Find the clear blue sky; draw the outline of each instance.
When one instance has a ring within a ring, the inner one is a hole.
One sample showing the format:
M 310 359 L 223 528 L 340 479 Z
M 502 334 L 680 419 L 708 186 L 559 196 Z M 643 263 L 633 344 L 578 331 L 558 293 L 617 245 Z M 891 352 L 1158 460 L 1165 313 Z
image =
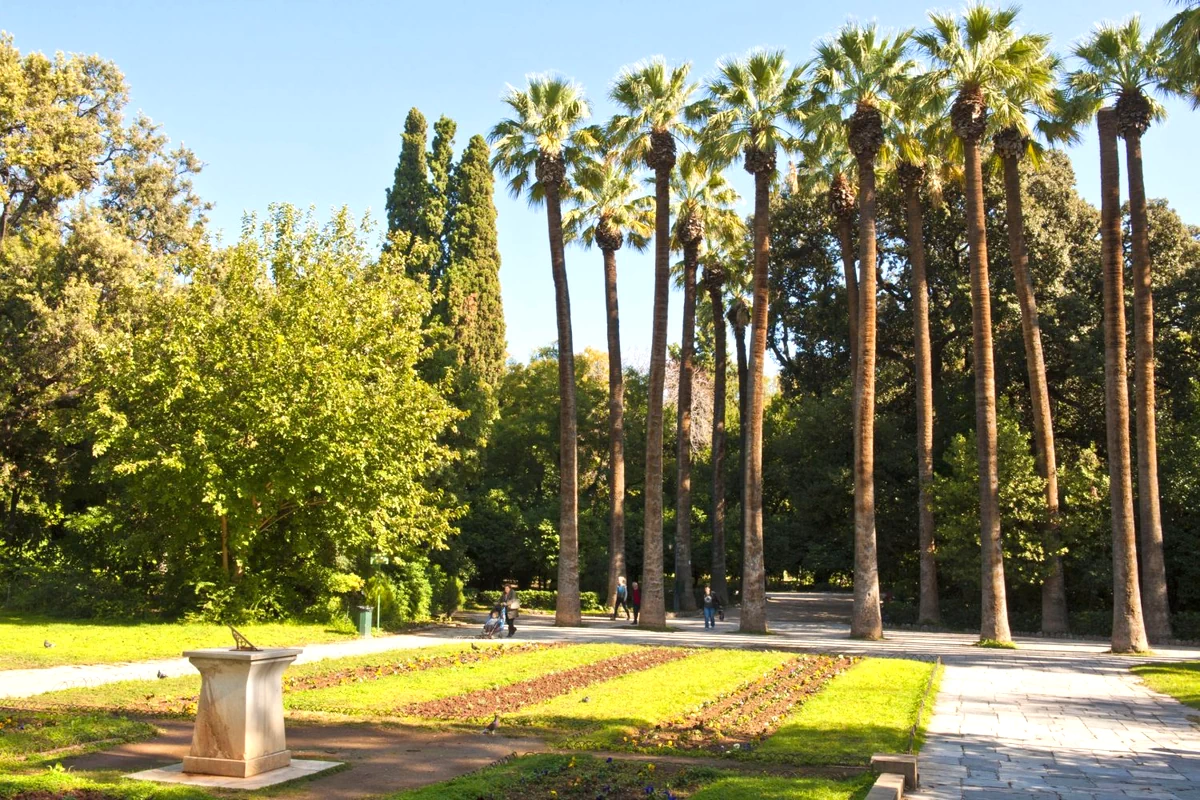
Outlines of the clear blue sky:
M 608 118 L 607 85 L 621 66 L 655 54 L 693 62 L 698 78 L 708 74 L 719 57 L 761 45 L 785 48 L 794 63 L 808 59 L 813 43 L 853 16 L 889 27 L 922 26 L 927 8 L 957 8 L 904 0 L 846 3 L 785 2 L 595 3 L 373 2 L 89 2 L 0 0 L 0 26 L 13 34 L 19 49 L 96 53 L 116 62 L 127 76 L 133 110 L 141 109 L 198 154 L 207 166 L 196 182 L 200 194 L 217 205 L 211 216 L 214 226 L 235 237 L 243 211 L 260 211 L 273 201 L 315 206 L 322 216 L 341 204 L 381 219 L 385 187 L 390 185 L 407 109 L 417 105 L 431 121 L 444 113 L 459 122 L 458 148 L 474 133 L 486 133 L 505 111 L 499 99 L 507 83 L 520 84 L 527 73 L 553 70 L 581 81 L 595 101 L 595 117 Z M 520 359 L 556 338 L 544 216 L 500 191 L 498 197 L 503 290 L 510 356 Z M 1187 221 L 1200 223 L 1200 195 L 1194 159 L 1200 116 L 1173 102 L 1170 119 L 1147 134 L 1145 153 L 1148 195 L 1168 197 Z M 1147 23 L 1158 24 L 1173 11 L 1164 0 L 1067 0 L 1024 4 L 1023 26 L 1051 33 L 1061 54 L 1097 22 L 1141 12 Z M 650 336 L 651 258 L 621 251 L 619 261 L 624 350 L 630 364 L 645 364 Z M 567 249 L 576 346 L 605 348 L 601 264 L 598 252 Z M 1095 203 L 1099 198 L 1094 130 L 1088 130 L 1084 145 L 1072 151 L 1082 193 Z M 672 296 L 671 340 L 679 340 L 679 294 Z

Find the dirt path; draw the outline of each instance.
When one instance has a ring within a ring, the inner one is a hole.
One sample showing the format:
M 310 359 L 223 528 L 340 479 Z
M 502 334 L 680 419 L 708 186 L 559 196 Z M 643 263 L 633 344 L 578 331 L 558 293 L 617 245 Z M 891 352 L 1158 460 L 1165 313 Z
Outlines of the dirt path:
M 308 725 L 292 723 L 287 728 L 287 743 L 294 757 L 345 762 L 350 768 L 284 790 L 288 800 L 344 800 L 391 793 L 446 780 L 480 769 L 510 755 L 546 751 L 540 740 L 457 732 L 439 732 L 395 726 L 364 725 Z M 190 747 L 192 725 L 190 721 L 154 720 L 163 734 L 151 740 L 123 745 L 107 751 L 63 759 L 63 766 L 75 770 L 119 770 L 126 773 L 179 763 Z

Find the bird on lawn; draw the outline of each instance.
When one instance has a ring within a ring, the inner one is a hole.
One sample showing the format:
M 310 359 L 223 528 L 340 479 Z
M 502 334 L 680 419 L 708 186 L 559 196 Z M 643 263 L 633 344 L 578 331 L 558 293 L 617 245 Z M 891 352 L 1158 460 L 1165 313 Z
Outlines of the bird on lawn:
M 471 649 L 476 651 L 480 649 L 473 641 L 470 645 Z
M 500 719 L 498 713 L 494 715 L 493 720 L 485 727 L 483 732 L 488 735 L 494 735 L 498 729 Z
M 44 648 L 51 648 L 55 646 L 56 645 L 48 640 L 44 640 Z
M 590 696 L 584 696 L 581 700 L 580 702 L 585 703 L 586 703 L 590 702 Z
M 165 679 L 169 676 L 160 670 L 158 670 L 157 673 L 157 677 L 160 679 Z

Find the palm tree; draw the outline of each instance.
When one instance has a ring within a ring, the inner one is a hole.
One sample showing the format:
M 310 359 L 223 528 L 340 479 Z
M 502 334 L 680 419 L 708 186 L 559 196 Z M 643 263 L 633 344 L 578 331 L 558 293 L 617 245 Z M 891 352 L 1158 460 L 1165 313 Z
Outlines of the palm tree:
M 811 136 L 797 145 L 802 157 L 801 166 L 797 173 L 797 188 L 812 195 L 825 193 L 839 243 L 847 293 L 849 354 L 850 372 L 853 383 L 858 373 L 857 363 L 858 311 L 858 284 L 853 224 L 858 201 L 851 179 L 854 174 L 854 162 L 848 147 L 845 128 L 840 119 L 832 120 L 827 115 L 808 122 Z
M 1102 185 L 1101 228 L 1105 354 L 1106 418 L 1113 538 L 1113 576 L 1114 586 L 1112 650 L 1117 653 L 1142 651 L 1148 648 L 1139 593 L 1130 460 L 1129 421 L 1123 267 L 1119 165 L 1116 138 L 1117 125 L 1115 109 L 1103 107 L 1095 114 L 1099 133 Z
M 1031 136 L 1029 115 L 1039 115 L 1042 119 L 1039 129 L 1054 141 L 1070 142 L 1075 136 L 1069 124 L 1051 118 L 1061 106 L 1055 87 L 1058 60 L 1048 51 L 1050 37 L 1030 34 L 1025 37 L 1039 52 L 1030 61 L 1023 79 L 1010 83 L 991 115 L 994 155 L 1002 165 L 1010 256 L 1021 315 L 1023 340 L 1031 398 L 1037 470 L 1043 480 L 1047 511 L 1045 539 L 1049 568 L 1042 585 L 1042 632 L 1047 633 L 1067 633 L 1069 626 L 1061 556 L 1059 552 L 1060 528 L 1057 458 L 1051 409 L 1035 292 L 1028 265 L 1019 164 L 1028 151 L 1036 167 L 1038 150 Z
M 1083 66 L 1069 75 L 1070 86 L 1077 96 L 1089 98 L 1097 108 L 1106 98 L 1114 98 L 1118 134 L 1125 139 L 1129 189 L 1132 265 L 1133 263 L 1136 418 L 1139 522 L 1141 545 L 1141 586 L 1146 628 L 1151 642 L 1161 642 L 1171 637 L 1158 487 L 1154 376 L 1155 370 L 1152 285 L 1147 208 L 1143 173 L 1141 139 L 1153 121 L 1165 118 L 1165 108 L 1147 93 L 1163 89 L 1165 38 L 1160 34 L 1144 37 L 1139 19 L 1136 15 L 1120 25 L 1104 24 L 1073 51 Z
M 667 325 L 670 267 L 670 176 L 676 161 L 676 139 L 690 137 L 692 132 L 684 120 L 684 113 L 696 85 L 689 81 L 690 63 L 672 67 L 660 57 L 624 68 L 611 88 L 610 97 L 624 111 L 611 121 L 610 128 L 614 136 L 623 146 L 623 157 L 628 165 L 643 161 L 655 174 L 655 279 L 647 422 L 642 598 L 641 618 L 650 627 L 666 626 L 662 537 L 663 519 L 663 392 L 665 382 Z
M 509 189 L 515 199 L 526 193 L 532 205 L 544 202 L 546 207 L 558 333 L 558 368 L 560 403 L 560 488 L 559 557 L 555 624 L 578 625 L 581 620 L 579 587 L 577 429 L 574 362 L 569 293 L 566 273 L 561 199 L 569 170 L 582 160 L 585 148 L 596 144 L 589 131 L 580 127 L 591 111 L 581 86 L 553 75 L 531 75 L 524 90 L 510 86 L 503 99 L 513 115 L 495 125 L 488 138 L 496 147 L 491 166 L 509 179 Z
M 711 445 L 712 482 L 712 505 L 710 516 L 712 531 L 712 552 L 711 585 L 713 593 L 724 603 L 728 602 L 725 529 L 726 509 L 726 484 L 725 477 L 726 431 L 725 416 L 727 396 L 728 349 L 726 332 L 725 301 L 726 286 L 733 272 L 732 265 L 745 240 L 745 230 L 741 218 L 737 218 L 737 228 L 725 231 L 707 232 L 702 285 L 709 297 L 713 329 L 714 378 L 713 393 L 713 421 Z M 744 334 L 741 349 L 744 355 Z
M 810 68 L 814 104 L 824 108 L 813 116 L 826 114 L 841 122 L 847 110 L 854 108 L 848 119 L 847 144 L 856 161 L 859 180 L 859 263 L 857 357 L 854 398 L 855 555 L 854 596 L 851 631 L 853 638 L 882 639 L 875 522 L 874 457 L 877 238 L 876 233 L 876 161 L 885 142 L 884 121 L 896 114 L 895 96 L 899 94 L 915 64 L 904 54 L 911 31 L 903 31 L 892 37 L 880 35 L 875 25 L 844 25 L 835 37 L 819 44 Z
M 1012 641 L 1007 614 L 998 495 L 996 402 L 990 297 L 981 158 L 981 143 L 987 127 L 989 108 L 1003 103 L 1007 87 L 1024 79 L 1028 70 L 1036 66 L 1042 52 L 1036 37 L 1020 36 L 1014 26 L 1018 8 L 993 9 L 983 5 L 969 5 L 961 19 L 951 14 L 930 13 L 932 28 L 917 35 L 916 40 L 929 56 L 934 66 L 922 82 L 933 87 L 944 86 L 955 96 L 950 112 L 951 126 L 962 143 L 965 161 L 966 210 L 971 274 L 973 350 L 980 493 L 982 592 L 981 639 L 1003 642 Z
M 921 192 L 930 174 L 946 164 L 935 154 L 953 149 L 943 112 L 945 99 L 937 94 L 926 94 L 918 84 L 913 84 L 914 90 L 901 93 L 896 121 L 896 178 L 904 197 L 911 272 L 911 290 L 914 331 L 914 371 L 916 382 L 919 527 L 919 599 L 918 622 L 935 625 L 940 622 L 936 552 L 935 523 L 932 506 L 932 489 L 934 474 L 934 417 L 932 351 L 929 314 L 929 291 L 924 238 L 924 208 Z
M 684 255 L 680 277 L 684 295 L 677 411 L 678 422 L 677 461 L 678 469 L 675 562 L 675 594 L 678 610 L 690 611 L 696 608 L 692 585 L 691 540 L 691 416 L 697 277 L 702 245 L 708 235 L 720 236 L 741 227 L 741 220 L 733 209 L 738 196 L 721 173 L 692 153 L 685 153 L 680 159 L 673 186 L 676 204 L 673 210 L 675 218 L 674 237 L 676 246 Z
M 640 251 L 647 247 L 653 228 L 651 199 L 644 195 L 633 196 L 639 192 L 639 182 L 629 168 L 621 164 L 609 148 L 602 148 L 601 157 L 576 168 L 569 198 L 574 207 L 563 217 L 568 239 L 578 239 L 587 245 L 597 245 L 602 252 L 608 342 L 610 522 L 608 597 L 610 606 L 615 602 L 618 578 L 625 575 L 625 524 L 624 387 L 620 339 L 620 321 L 618 305 L 616 252 L 626 243 Z
M 765 358 L 767 317 L 770 196 L 771 183 L 776 173 L 776 151 L 790 147 L 792 136 L 783 126 L 784 121 L 798 121 L 800 100 L 804 90 L 800 69 L 789 66 L 782 51 L 753 51 L 743 58 L 720 61 L 717 76 L 707 84 L 707 98 L 691 108 L 690 117 L 708 120 L 701 141 L 701 155 L 716 164 L 725 164 L 741 158 L 745 169 L 754 176 L 755 190 L 753 231 L 754 281 L 748 377 L 748 418 L 742 420 L 747 426 L 743 506 L 744 525 L 743 548 L 743 573 L 740 630 L 744 632 L 766 632 L 765 566 L 763 556 L 762 501 L 762 441 L 764 398 L 763 362 Z
M 1200 0 L 1176 0 L 1184 8 L 1171 18 L 1160 30 L 1166 41 L 1167 88 L 1190 98 L 1193 108 L 1200 108 Z

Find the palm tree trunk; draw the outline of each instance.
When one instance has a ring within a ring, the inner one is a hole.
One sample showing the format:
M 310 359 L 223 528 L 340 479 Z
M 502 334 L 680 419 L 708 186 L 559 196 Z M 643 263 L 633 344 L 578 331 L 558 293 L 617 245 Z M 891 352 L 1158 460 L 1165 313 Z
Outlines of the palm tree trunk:
M 929 293 L 923 232 L 923 210 L 918 186 L 906 184 L 905 191 L 911 270 L 917 412 L 917 445 L 919 524 L 919 559 L 920 577 L 918 622 L 936 625 L 940 620 L 935 544 L 935 532 L 931 492 L 934 474 L 933 437 L 934 427 L 933 389 L 929 312 Z
M 858 306 L 859 290 L 856 274 L 855 257 L 852 232 L 852 223 L 850 215 L 839 215 L 837 219 L 837 232 L 840 245 L 847 293 L 849 339 L 850 373 L 856 385 L 858 373 L 857 351 L 858 347 L 859 310 Z
M 998 491 L 996 402 L 983 186 L 979 143 L 977 139 L 963 140 L 966 166 L 966 207 L 971 279 L 977 446 L 979 466 L 981 537 L 981 580 L 982 584 L 981 639 L 1003 642 L 1011 641 L 1007 611 Z
M 610 607 L 615 603 L 618 580 L 625 572 L 625 508 L 624 411 L 624 389 L 619 324 L 616 254 L 614 250 L 604 248 L 603 252 L 608 351 L 609 405 L 610 538 L 609 551 L 608 599 Z
M 1149 640 L 1154 643 L 1165 642 L 1171 635 L 1164 557 L 1157 466 L 1154 331 L 1152 281 L 1148 234 L 1148 222 L 1143 173 L 1140 135 L 1128 131 L 1125 135 L 1129 189 L 1133 263 L 1136 418 L 1139 517 L 1141 546 L 1141 588 L 1146 630 Z
M 763 547 L 762 486 L 762 441 L 765 393 L 764 388 L 764 365 L 768 316 L 768 287 L 770 174 L 766 169 L 754 172 L 755 188 L 755 203 L 753 227 L 754 267 L 751 330 L 748 383 L 748 413 L 746 439 L 747 448 L 743 492 L 743 573 L 739 631 L 765 633 L 767 629 L 765 588 L 765 569 Z
M 874 463 L 875 373 L 876 349 L 876 197 L 874 159 L 859 158 L 859 262 L 861 266 L 858 291 L 857 373 L 854 412 L 855 553 L 854 566 L 854 592 L 851 637 L 872 640 L 882 638 L 875 518 Z
M 669 179 L 671 166 L 655 169 L 655 270 L 652 331 L 647 418 L 647 447 L 646 451 L 643 573 L 641 587 L 641 624 L 653 627 L 664 627 L 666 622 L 665 611 L 663 555 L 663 398 L 665 378 L 670 264 Z
M 1044 481 L 1047 516 L 1044 545 L 1050 556 L 1042 587 L 1042 632 L 1054 634 L 1066 633 L 1069 629 L 1064 578 L 1059 548 L 1060 538 L 1059 531 L 1060 523 L 1055 442 L 1037 306 L 1031 277 L 1028 268 L 1028 256 L 1025 242 L 1023 208 L 1017 156 L 1005 154 L 1002 158 L 1004 172 L 1006 211 L 1010 253 L 1021 314 L 1023 338 L 1031 396 L 1037 469 Z
M 560 406 L 560 455 L 559 459 L 560 491 L 559 555 L 555 624 L 560 625 L 578 625 L 581 621 L 578 552 L 578 497 L 576 392 L 570 304 L 565 260 L 559 188 L 554 182 L 546 182 L 546 202 L 549 238 L 555 294 L 558 337 L 558 367 Z
M 1101 166 L 1101 225 L 1105 352 L 1106 418 L 1113 538 L 1113 579 L 1114 585 L 1112 647 L 1113 652 L 1134 652 L 1148 649 L 1139 593 L 1130 457 L 1127 369 L 1119 170 L 1115 113 L 1110 107 L 1097 113 Z
M 738 424 L 739 440 L 737 489 L 739 506 L 742 512 L 739 534 L 744 540 L 745 528 L 745 498 L 744 494 L 747 456 L 747 437 L 749 406 L 749 375 L 748 352 L 746 339 L 748 315 L 743 301 L 739 298 L 730 309 L 729 317 L 734 333 L 738 381 Z
M 696 279 L 700 241 L 696 240 L 685 245 L 683 277 L 683 325 L 679 371 L 677 413 L 678 436 L 677 445 L 677 492 L 675 558 L 675 606 L 677 611 L 695 611 L 696 605 L 693 590 L 691 543 L 691 419 L 696 296 Z
M 723 604 L 728 604 L 728 591 L 726 573 L 725 532 L 725 432 L 725 410 L 727 387 L 727 347 L 722 288 L 720 281 L 709 281 L 707 284 L 711 303 L 714 332 L 714 366 L 712 450 L 711 458 L 713 475 L 711 520 L 712 528 L 712 554 L 711 585 L 713 593 Z

